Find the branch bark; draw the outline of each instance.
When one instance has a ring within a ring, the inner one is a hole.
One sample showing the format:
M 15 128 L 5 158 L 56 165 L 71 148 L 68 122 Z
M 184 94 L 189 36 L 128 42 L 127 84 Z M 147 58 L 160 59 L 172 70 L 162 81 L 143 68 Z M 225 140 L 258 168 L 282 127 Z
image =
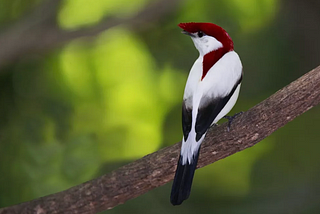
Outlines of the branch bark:
M 0 209 L 0 214 L 15 214 L 22 213 L 26 214 L 37 213 L 59 213 L 74 214 L 72 213 L 90 214 L 100 212 L 104 210 L 110 209 L 129 200 L 167 183 L 173 179 L 175 169 L 180 147 L 180 143 L 167 147 L 122 167 L 108 174 L 61 192 L 10 207 Z M 231 132 L 227 132 L 226 123 L 216 127 L 211 128 L 208 132 L 202 147 L 198 164 L 198 168 L 202 167 L 254 145 L 281 127 L 306 111 L 319 104 L 320 100 L 320 66 L 319 66 L 282 89 L 238 117 L 233 122 Z

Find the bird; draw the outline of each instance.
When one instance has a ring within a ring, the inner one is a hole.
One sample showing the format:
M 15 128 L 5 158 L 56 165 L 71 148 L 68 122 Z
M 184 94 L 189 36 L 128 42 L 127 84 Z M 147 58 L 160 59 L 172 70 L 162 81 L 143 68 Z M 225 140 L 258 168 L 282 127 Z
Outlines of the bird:
M 234 50 L 234 45 L 232 40 L 228 33 L 221 27 L 213 23 L 195 22 L 181 23 L 177 25 L 182 29 L 182 33 L 190 36 L 195 46 L 199 53 L 199 56 L 194 63 L 189 73 L 184 92 L 182 106 L 182 126 L 183 136 L 180 153 L 175 174 L 171 192 L 170 200 L 173 205 L 179 205 L 189 197 L 195 170 L 196 169 L 200 148 L 208 129 L 226 115 L 228 114 L 235 104 L 238 98 L 243 75 L 242 64 L 238 54 Z

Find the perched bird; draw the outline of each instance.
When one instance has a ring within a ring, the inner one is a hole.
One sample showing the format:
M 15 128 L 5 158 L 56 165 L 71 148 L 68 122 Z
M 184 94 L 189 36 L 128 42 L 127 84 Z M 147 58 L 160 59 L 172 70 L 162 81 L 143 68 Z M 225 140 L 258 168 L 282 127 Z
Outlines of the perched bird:
M 182 107 L 182 119 L 183 137 L 180 155 L 178 162 L 171 193 L 171 204 L 178 205 L 189 197 L 193 178 L 196 167 L 199 154 L 200 146 L 210 126 L 216 123 L 232 109 L 236 102 L 239 94 L 242 78 L 242 64 L 238 55 L 234 50 L 233 41 L 224 29 L 212 23 L 192 23 L 180 23 L 178 26 L 183 29 L 182 33 L 190 36 L 196 48 L 199 52 L 199 56 L 193 65 L 189 74 L 185 88 Z

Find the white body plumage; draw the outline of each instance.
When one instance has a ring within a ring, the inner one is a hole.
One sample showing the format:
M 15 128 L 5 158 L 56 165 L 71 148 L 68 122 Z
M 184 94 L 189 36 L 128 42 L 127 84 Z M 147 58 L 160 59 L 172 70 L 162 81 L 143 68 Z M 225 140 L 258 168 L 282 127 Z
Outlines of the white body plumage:
M 212 124 L 216 123 L 230 111 L 235 104 L 239 94 L 242 78 L 242 65 L 239 56 L 233 49 L 233 43 L 230 37 L 224 29 L 212 23 L 182 23 L 178 25 L 183 29 L 183 33 L 189 35 L 192 39 L 200 55 L 193 65 L 189 74 L 184 93 L 182 109 L 182 119 L 183 137 L 181 149 L 171 193 L 171 203 L 177 206 L 189 197 L 193 178 L 199 156 L 200 146 L 208 130 Z
M 195 125 L 201 98 L 205 96 L 210 99 L 214 99 L 217 97 L 224 97 L 228 95 L 236 84 L 242 74 L 242 65 L 238 55 L 234 50 L 227 53 L 212 66 L 205 78 L 201 81 L 203 70 L 202 61 L 203 63 L 203 55 L 201 54 L 192 67 L 188 77 L 184 93 L 183 99 L 187 101 L 185 106 L 192 108 L 192 127 L 186 142 L 182 139 L 182 145 L 181 152 L 183 164 L 185 164 L 187 160 L 191 163 L 193 155 L 197 151 L 205 136 L 205 133 L 197 143 L 196 138 Z M 239 94 L 241 84 L 240 82 L 230 99 L 211 124 L 216 123 L 232 109 L 236 102 Z M 194 99 L 190 99 L 191 96 Z

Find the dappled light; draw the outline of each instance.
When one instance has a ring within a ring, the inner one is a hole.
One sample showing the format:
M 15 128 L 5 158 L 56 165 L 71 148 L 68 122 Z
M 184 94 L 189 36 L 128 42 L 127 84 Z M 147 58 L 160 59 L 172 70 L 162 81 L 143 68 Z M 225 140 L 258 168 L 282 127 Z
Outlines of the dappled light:
M 78 104 L 74 106 L 74 134 L 85 133 L 94 134 L 97 140 L 97 144 L 92 144 L 93 147 L 98 147 L 101 160 L 112 161 L 129 160 L 143 156 L 159 149 L 162 141 L 161 129 L 165 114 L 173 105 L 178 104 L 181 93 L 177 93 L 171 84 L 175 81 L 174 76 L 175 71 L 159 72 L 142 42 L 130 32 L 123 29 L 117 28 L 101 34 L 94 43 L 89 44 L 84 41 L 77 41 L 66 46 L 61 55 L 61 62 L 67 85 L 78 97 Z M 173 85 L 183 91 L 183 84 L 180 80 L 178 84 Z M 88 129 L 88 124 L 92 127 Z M 167 91 L 171 89 L 172 93 Z
M 277 0 L 227 0 L 227 6 L 232 12 L 243 30 L 250 31 L 259 29 L 273 21 L 277 14 L 279 1 Z
M 59 23 L 62 27 L 70 29 L 96 24 L 104 18 L 113 16 L 118 17 L 129 16 L 135 13 L 142 8 L 148 2 L 145 0 L 137 0 L 133 1 L 127 0 L 107 0 L 109 1 L 101 0 L 96 0 L 89 3 L 88 1 L 84 0 L 66 0 L 63 5 L 59 14 Z

